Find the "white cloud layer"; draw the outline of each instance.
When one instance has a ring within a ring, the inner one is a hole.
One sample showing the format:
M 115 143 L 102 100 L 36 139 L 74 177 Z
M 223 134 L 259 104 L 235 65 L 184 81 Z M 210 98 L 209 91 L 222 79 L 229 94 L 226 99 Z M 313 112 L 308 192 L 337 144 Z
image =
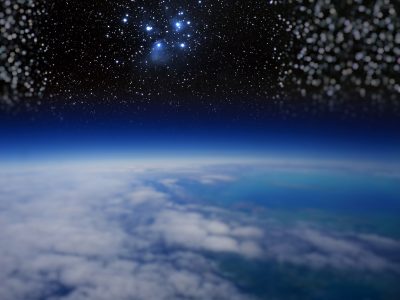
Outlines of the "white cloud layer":
M 246 299 L 233 284 L 217 275 L 212 264 L 201 255 L 185 247 L 189 241 L 178 243 L 182 249 L 163 253 L 158 244 L 171 237 L 176 223 L 168 221 L 168 214 L 175 214 L 178 220 L 184 218 L 185 212 L 183 207 L 174 208 L 167 195 L 145 184 L 138 184 L 137 175 L 132 176 L 131 172 L 79 172 L 60 173 L 50 172 L 0 174 L 0 207 L 1 211 L 0 226 L 0 300 L 30 299 L 66 299 L 70 300 L 101 299 Z M 224 244 L 224 230 L 228 230 L 222 222 L 214 221 L 208 224 L 208 231 L 222 235 L 211 236 L 205 249 L 220 251 L 229 250 Z M 196 221 L 206 225 L 208 221 L 199 214 L 187 213 L 196 216 Z M 169 227 L 157 231 L 156 227 L 165 221 Z M 146 226 L 152 218 L 156 218 L 153 225 Z M 198 223 L 194 223 L 189 229 L 194 230 Z
M 224 278 L 205 252 L 234 254 L 250 260 L 268 260 L 318 268 L 325 267 L 374 271 L 388 271 L 399 272 L 399 266 L 380 253 L 397 252 L 400 248 L 400 242 L 375 235 L 343 235 L 325 232 L 308 226 L 297 226 L 292 229 L 266 225 L 224 210 L 179 203 L 174 198 L 174 193 L 167 193 L 156 188 L 157 183 L 170 187 L 182 196 L 184 188 L 179 186 L 179 180 L 171 178 L 169 173 L 160 179 L 161 174 L 151 173 L 113 170 L 108 172 L 62 171 L 48 171 L 0 173 L 0 300 L 39 299 L 97 300 L 122 299 L 247 299 L 233 283 Z M 233 180 L 232 175 L 214 175 L 198 171 L 198 182 L 205 184 Z M 154 176 L 154 182 L 149 182 L 148 177 Z M 180 176 L 175 169 L 173 176 Z

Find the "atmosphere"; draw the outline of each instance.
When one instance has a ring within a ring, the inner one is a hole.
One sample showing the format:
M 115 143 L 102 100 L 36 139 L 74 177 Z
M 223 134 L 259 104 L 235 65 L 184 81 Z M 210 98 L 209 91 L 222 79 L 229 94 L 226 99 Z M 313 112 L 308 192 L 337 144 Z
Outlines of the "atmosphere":
M 311 118 L 295 120 L 286 120 L 272 117 L 261 120 L 253 120 L 244 118 L 233 120 L 225 116 L 194 119 L 189 116 L 176 115 L 172 118 L 161 116 L 156 117 L 147 115 L 133 121 L 128 118 L 106 115 L 93 119 L 86 119 L 84 114 L 77 112 L 73 114 L 64 112 L 62 119 L 45 113 L 20 113 L 16 115 L 4 115 L 0 132 L 3 138 L 0 142 L 3 159 L 21 160 L 71 157 L 82 157 L 124 158 L 168 156 L 241 156 L 248 157 L 283 156 L 309 158 L 373 160 L 384 161 L 400 161 L 400 134 L 398 130 L 399 122 L 394 119 L 357 120 L 323 119 Z

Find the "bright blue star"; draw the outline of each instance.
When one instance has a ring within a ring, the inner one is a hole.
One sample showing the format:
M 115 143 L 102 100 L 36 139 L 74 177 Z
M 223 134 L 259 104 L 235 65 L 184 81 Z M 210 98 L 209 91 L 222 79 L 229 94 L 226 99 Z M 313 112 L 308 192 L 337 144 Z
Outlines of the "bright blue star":
M 150 32 L 151 31 L 153 30 L 153 27 L 149 25 L 147 26 L 146 27 L 146 31 Z
M 128 22 L 128 19 L 127 18 L 123 18 L 123 22 L 126 23 Z
M 175 26 L 178 30 L 182 28 L 182 23 L 181 22 L 177 22 L 176 21 Z
M 180 45 L 180 48 L 185 48 L 186 46 L 186 44 L 184 43 L 180 43 L 179 47 Z

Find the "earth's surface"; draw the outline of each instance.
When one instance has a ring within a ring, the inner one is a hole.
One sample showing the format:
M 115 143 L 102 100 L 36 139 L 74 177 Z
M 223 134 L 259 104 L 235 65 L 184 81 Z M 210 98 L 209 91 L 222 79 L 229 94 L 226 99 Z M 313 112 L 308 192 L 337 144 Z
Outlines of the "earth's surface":
M 97 300 L 140 299 L 376 299 L 400 300 L 400 176 L 396 172 L 378 171 L 374 168 L 349 166 L 345 164 L 295 163 L 225 164 L 198 163 L 136 165 L 128 164 L 76 166 L 2 169 L 0 176 L 0 300 L 31 299 L 93 299 Z

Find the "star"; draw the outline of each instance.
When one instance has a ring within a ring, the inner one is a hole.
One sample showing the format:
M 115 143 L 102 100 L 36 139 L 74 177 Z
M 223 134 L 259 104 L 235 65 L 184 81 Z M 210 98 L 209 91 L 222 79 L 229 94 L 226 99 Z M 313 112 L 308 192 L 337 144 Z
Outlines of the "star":
M 182 23 L 180 22 L 176 22 L 175 25 L 176 29 L 179 30 L 182 28 Z

